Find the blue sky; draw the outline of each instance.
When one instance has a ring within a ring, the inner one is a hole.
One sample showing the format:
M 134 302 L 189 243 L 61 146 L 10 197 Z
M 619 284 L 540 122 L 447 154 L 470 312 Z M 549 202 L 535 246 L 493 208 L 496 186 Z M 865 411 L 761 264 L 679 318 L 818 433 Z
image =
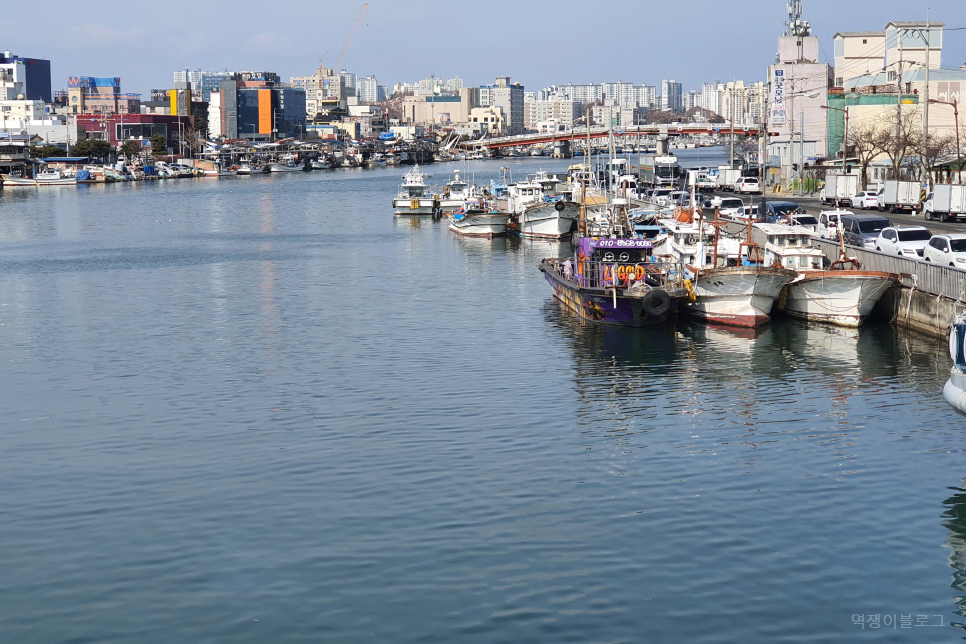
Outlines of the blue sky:
M 658 85 L 663 78 L 677 79 L 688 91 L 709 80 L 763 80 L 786 17 L 785 0 L 691 0 L 665 1 L 595 0 L 591 2 L 528 0 L 496 0 L 474 3 L 434 0 L 370 0 L 340 66 L 362 75 L 374 74 L 384 85 L 435 75 L 448 78 L 458 75 L 469 85 L 492 83 L 496 75 L 509 75 L 534 91 L 552 83 L 623 81 Z M 138 3 L 103 0 L 95 3 L 55 0 L 7 13 L 0 25 L 0 49 L 51 60 L 55 91 L 65 86 L 67 75 L 121 76 L 123 91 L 146 93 L 152 88 L 170 88 L 174 69 L 239 70 L 248 69 L 276 71 L 284 78 L 311 73 L 320 61 L 335 66 L 363 1 L 168 0 L 161 3 Z M 804 0 L 803 18 L 810 21 L 826 56 L 832 57 L 832 36 L 836 31 L 879 30 L 888 20 L 925 20 L 928 5 L 931 17 L 954 27 L 966 27 L 966 11 L 961 1 L 945 0 L 924 3 L 895 0 Z M 946 33 L 943 66 L 966 64 L 966 30 Z

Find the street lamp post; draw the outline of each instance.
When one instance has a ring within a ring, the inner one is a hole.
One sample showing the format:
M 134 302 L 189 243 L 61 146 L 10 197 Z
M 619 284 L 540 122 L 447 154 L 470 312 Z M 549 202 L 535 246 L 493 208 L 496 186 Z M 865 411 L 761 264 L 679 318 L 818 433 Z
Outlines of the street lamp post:
M 957 181 L 961 183 L 962 181 L 962 163 L 959 128 L 958 117 L 958 101 L 947 102 L 936 99 L 928 99 L 927 103 L 933 103 L 949 105 L 954 108 L 954 119 L 956 134 L 957 160 Z

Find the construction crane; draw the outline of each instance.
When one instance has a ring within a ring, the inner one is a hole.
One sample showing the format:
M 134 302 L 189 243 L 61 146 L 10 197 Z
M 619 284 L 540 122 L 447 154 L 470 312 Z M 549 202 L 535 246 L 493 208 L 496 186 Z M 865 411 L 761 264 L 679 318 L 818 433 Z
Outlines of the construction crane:
M 341 63 L 356 30 L 365 10 L 369 6 L 368 3 L 364 3 L 353 25 L 352 29 L 335 66 L 335 71 L 338 72 L 341 67 Z

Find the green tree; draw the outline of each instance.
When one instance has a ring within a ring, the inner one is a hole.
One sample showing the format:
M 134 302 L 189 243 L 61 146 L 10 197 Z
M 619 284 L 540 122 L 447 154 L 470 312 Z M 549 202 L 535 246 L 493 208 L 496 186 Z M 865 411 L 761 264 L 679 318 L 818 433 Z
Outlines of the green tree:
M 165 156 L 167 153 L 167 141 L 165 136 L 157 133 L 150 138 L 153 156 Z
M 140 141 L 132 140 L 126 140 L 120 147 L 119 152 L 128 157 L 134 157 L 140 154 L 142 148 L 141 147 Z
M 109 155 L 111 147 L 108 141 L 97 139 L 80 140 L 72 146 L 70 152 L 71 156 L 80 157 L 89 157 L 93 159 L 104 159 Z
M 30 151 L 31 158 L 40 159 L 51 157 L 62 157 L 66 154 L 64 149 L 54 145 L 44 144 L 46 145 L 35 146 L 31 146 Z

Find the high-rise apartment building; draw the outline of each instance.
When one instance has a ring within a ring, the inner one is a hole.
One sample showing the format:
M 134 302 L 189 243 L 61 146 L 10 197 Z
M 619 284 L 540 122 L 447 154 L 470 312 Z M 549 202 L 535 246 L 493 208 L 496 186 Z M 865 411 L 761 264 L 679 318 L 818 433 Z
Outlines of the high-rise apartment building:
M 661 108 L 664 111 L 681 111 L 683 107 L 683 89 L 682 84 L 674 80 L 668 80 L 666 79 L 662 81 Z

